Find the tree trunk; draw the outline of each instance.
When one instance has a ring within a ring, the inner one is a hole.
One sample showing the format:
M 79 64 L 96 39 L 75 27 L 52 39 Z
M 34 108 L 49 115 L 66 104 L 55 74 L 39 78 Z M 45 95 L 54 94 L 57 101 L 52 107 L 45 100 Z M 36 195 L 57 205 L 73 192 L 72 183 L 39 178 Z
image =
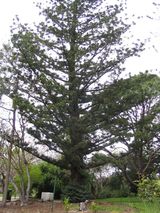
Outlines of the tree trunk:
M 28 168 L 28 164 L 26 168 L 27 178 L 28 182 L 27 183 L 26 196 L 26 202 L 28 202 L 29 198 L 30 191 L 31 185 L 30 173 Z
M 11 182 L 16 192 L 16 194 L 20 194 L 19 188 L 18 187 L 12 178 L 11 177 Z
M 71 183 L 76 184 L 81 184 L 79 185 L 84 184 L 85 184 L 85 177 L 84 173 L 85 175 L 85 170 L 80 169 L 75 167 L 72 167 L 71 170 Z
M 20 179 L 20 184 L 21 198 L 21 206 L 23 206 L 25 202 L 25 186 L 24 182 L 23 173 Z
M 26 171 L 27 177 L 27 186 L 25 194 L 25 200 L 27 203 L 29 199 L 29 195 L 31 186 L 31 179 L 29 169 L 27 160 L 26 160 L 24 151 L 22 148 L 22 156 Z
M 4 193 L 5 180 L 5 175 L 6 174 L 2 173 L 2 192 Z
M 2 201 L 2 205 L 5 206 L 7 199 L 8 188 L 10 175 L 11 167 L 12 153 L 12 145 L 13 147 L 12 142 L 9 147 L 8 154 L 7 170 L 6 172 L 4 184 L 4 189 Z
M 12 140 L 9 146 L 8 155 L 8 160 L 7 169 L 5 181 L 4 192 L 3 194 L 2 205 L 5 206 L 7 200 L 7 196 L 9 181 L 11 168 L 12 154 L 12 150 L 14 142 L 15 131 L 16 119 L 16 108 L 14 108 L 13 112 L 12 127 L 12 131 L 11 136 Z

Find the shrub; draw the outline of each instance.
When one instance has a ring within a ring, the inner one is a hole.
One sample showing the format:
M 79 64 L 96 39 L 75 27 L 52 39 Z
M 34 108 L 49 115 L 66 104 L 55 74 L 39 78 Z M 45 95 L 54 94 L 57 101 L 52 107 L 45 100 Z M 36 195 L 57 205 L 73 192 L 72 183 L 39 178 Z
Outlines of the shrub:
M 104 198 L 119 197 L 126 197 L 130 195 L 130 191 L 127 185 L 126 187 L 119 189 L 114 189 L 109 186 L 106 187 L 104 187 L 103 190 L 100 191 L 98 195 L 98 198 Z
M 159 185 L 157 180 L 152 180 L 148 178 L 144 179 L 144 177 L 138 184 L 138 196 L 143 199 L 148 201 L 152 201 L 156 199 L 154 198 L 160 197 L 160 185 Z
M 90 208 L 92 212 L 93 213 L 97 213 L 98 209 L 98 207 L 95 202 L 92 202 Z
M 65 197 L 63 201 L 64 208 L 66 213 L 68 213 L 71 207 L 71 204 L 69 198 L 67 198 Z
M 82 186 L 74 184 L 71 184 L 67 186 L 66 187 L 63 192 L 62 197 L 62 199 L 66 197 L 68 197 L 69 198 L 71 202 L 75 203 L 80 202 L 87 200 L 92 199 L 92 196 L 90 190 L 89 191 L 88 187 L 84 186 Z

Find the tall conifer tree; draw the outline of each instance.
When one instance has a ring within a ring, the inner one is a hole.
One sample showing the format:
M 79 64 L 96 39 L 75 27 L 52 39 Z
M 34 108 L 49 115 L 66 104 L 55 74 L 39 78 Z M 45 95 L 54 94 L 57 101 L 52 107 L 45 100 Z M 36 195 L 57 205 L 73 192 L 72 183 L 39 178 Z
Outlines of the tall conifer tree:
M 18 24 L 12 35 L 12 49 L 8 61 L 14 77 L 18 79 L 19 83 L 18 94 L 14 96 L 14 101 L 20 112 L 26 119 L 30 125 L 29 132 L 35 139 L 36 143 L 48 148 L 49 151 L 60 154 L 60 157 L 48 157 L 44 152 L 39 154 L 35 148 L 28 147 L 28 150 L 34 154 L 57 165 L 70 170 L 71 174 L 71 182 L 77 184 L 81 184 L 85 182 L 86 177 L 84 171 L 89 167 L 86 161 L 86 157 L 90 154 L 100 150 L 109 145 L 110 134 L 101 127 L 101 122 L 99 115 L 100 103 L 95 100 L 101 92 L 112 82 L 109 76 L 117 76 L 123 69 L 123 64 L 128 57 L 135 55 L 141 49 L 140 45 L 134 44 L 130 47 L 123 44 L 123 37 L 129 28 L 120 17 L 122 10 L 122 5 L 107 5 L 106 1 L 96 0 L 97 1 L 85 0 L 50 0 L 46 5 L 38 4 L 42 17 L 42 21 L 32 30 L 28 25 Z M 26 150 L 29 144 L 24 144 Z

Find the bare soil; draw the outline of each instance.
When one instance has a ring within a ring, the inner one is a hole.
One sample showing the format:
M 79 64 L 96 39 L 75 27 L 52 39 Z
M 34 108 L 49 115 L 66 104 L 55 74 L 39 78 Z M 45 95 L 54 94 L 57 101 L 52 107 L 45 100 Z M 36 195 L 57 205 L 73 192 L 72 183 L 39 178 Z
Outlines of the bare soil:
M 23 206 L 21 207 L 19 202 L 8 202 L 6 206 L 4 207 L 3 208 L 0 204 L 0 213 L 65 213 L 65 211 L 62 203 L 60 202 L 55 202 L 53 206 L 52 203 L 53 202 L 47 202 L 35 201 L 31 201 L 27 204 L 29 205 Z M 123 213 L 134 213 L 133 209 L 126 207 Z M 78 210 L 78 206 L 77 209 L 75 207 L 74 210 L 70 210 L 69 213 L 82 213 L 82 212 Z M 109 203 L 108 203 L 104 203 L 104 205 L 113 205 Z M 86 213 L 93 213 L 89 210 L 87 210 Z M 102 212 L 97 211 L 99 212 L 97 213 L 105 213 L 104 211 Z M 102 202 L 101 205 L 103 205 Z M 108 210 L 107 212 L 109 213 Z

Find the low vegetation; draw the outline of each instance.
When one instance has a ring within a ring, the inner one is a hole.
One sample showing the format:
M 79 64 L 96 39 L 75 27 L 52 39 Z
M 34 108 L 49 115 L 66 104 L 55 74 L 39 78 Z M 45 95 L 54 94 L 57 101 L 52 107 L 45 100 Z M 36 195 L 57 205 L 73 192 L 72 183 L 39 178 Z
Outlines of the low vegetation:
M 120 197 L 122 198 L 115 198 L 101 199 L 97 201 L 100 202 L 100 201 L 104 203 L 104 202 L 109 203 L 111 204 L 110 209 L 108 208 L 104 209 L 110 211 L 110 212 L 114 212 L 114 209 L 116 213 L 120 213 L 123 212 L 126 207 L 130 207 L 131 208 L 130 211 L 135 213 L 159 213 L 160 205 L 160 200 L 156 199 L 152 202 L 145 201 L 137 197 L 128 197 L 124 198 Z M 116 209 L 117 207 L 117 211 Z M 132 208 L 132 211 L 131 210 Z

